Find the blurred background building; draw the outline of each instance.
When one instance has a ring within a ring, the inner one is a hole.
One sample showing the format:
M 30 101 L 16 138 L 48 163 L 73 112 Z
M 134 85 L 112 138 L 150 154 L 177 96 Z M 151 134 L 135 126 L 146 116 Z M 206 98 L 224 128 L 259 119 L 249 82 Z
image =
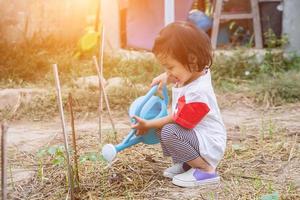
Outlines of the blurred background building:
M 68 41 L 76 41 L 85 33 L 88 27 L 95 27 L 95 23 L 99 23 L 103 22 L 105 25 L 107 48 L 113 49 L 126 48 L 143 49 L 150 50 L 155 37 L 161 28 L 166 24 L 166 20 L 187 20 L 192 9 L 198 9 L 207 15 L 207 3 L 213 5 L 214 1 L 206 0 L 21 0 L 0 0 L 0 31 L 1 39 L 13 43 L 23 41 L 25 38 L 53 36 Z M 259 6 L 262 30 L 262 34 L 271 28 L 278 38 L 284 33 L 288 36 L 289 43 L 286 50 L 300 52 L 300 28 L 298 20 L 300 17 L 298 10 L 300 7 L 300 0 L 284 0 L 280 1 L 266 0 L 260 0 Z M 235 21 L 234 23 L 226 21 L 222 23 L 218 39 L 220 46 L 229 44 L 238 41 L 237 43 L 245 43 L 251 38 L 252 30 L 251 22 L 243 21 Z M 224 0 L 224 10 L 230 12 L 234 12 L 242 10 L 249 11 L 249 2 L 245 0 Z M 97 21 L 97 10 L 100 9 L 100 14 L 99 21 Z M 233 32 L 240 33 L 233 36 Z

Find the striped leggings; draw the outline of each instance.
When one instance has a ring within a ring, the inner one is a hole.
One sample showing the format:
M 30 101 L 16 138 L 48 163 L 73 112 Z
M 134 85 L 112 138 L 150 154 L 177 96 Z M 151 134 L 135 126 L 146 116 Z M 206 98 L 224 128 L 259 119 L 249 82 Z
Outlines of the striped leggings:
M 173 160 L 173 163 L 181 163 L 189 161 L 194 159 L 200 156 L 199 143 L 195 132 L 191 129 L 186 129 L 174 123 L 169 123 L 171 124 L 166 124 L 162 129 L 158 130 L 158 137 L 159 137 L 163 152 L 164 157 L 165 156 L 171 156 Z

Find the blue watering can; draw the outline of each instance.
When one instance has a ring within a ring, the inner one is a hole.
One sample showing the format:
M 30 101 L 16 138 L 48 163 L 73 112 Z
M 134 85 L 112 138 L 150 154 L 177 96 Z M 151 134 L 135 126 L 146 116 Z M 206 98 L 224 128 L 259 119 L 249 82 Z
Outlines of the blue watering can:
M 155 85 L 149 90 L 147 94 L 136 99 L 130 106 L 129 111 L 129 115 L 132 123 L 136 122 L 132 116 L 137 116 L 143 119 L 149 120 L 161 118 L 168 115 L 167 109 L 168 101 L 168 97 L 167 90 L 166 86 L 163 86 L 163 99 L 157 96 L 154 96 L 158 88 L 158 85 Z M 141 136 L 136 136 L 136 129 L 131 129 L 131 130 L 121 143 L 117 145 L 107 144 L 102 148 L 102 155 L 107 161 L 111 163 L 114 159 L 116 157 L 117 153 L 129 147 L 142 142 L 145 144 L 155 144 L 159 143 L 159 139 L 156 134 L 156 129 L 152 128 L 146 133 Z

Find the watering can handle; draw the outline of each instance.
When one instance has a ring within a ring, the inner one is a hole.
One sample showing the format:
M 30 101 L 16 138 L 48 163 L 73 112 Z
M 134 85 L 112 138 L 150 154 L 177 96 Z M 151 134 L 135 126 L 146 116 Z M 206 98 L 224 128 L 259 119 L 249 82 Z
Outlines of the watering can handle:
M 167 88 L 165 84 L 163 86 L 163 90 L 162 90 L 164 101 L 166 105 L 167 106 L 168 106 L 168 102 L 169 100 Z
M 136 110 L 135 115 L 139 115 L 139 112 L 140 114 L 142 108 L 147 101 L 152 97 L 157 90 L 158 89 L 158 85 L 154 85 L 150 90 L 145 96 L 143 99 L 143 100 L 140 104 L 140 106 Z M 169 101 L 167 89 L 166 85 L 163 85 L 163 93 L 164 101 L 167 107 L 168 103 L 168 99 Z

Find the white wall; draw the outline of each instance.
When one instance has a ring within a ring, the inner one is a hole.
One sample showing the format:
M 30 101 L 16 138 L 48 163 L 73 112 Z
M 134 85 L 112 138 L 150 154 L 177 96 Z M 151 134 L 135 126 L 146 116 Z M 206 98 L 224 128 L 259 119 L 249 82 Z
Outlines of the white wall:
M 286 0 L 284 1 L 283 20 L 283 33 L 287 34 L 289 42 L 289 43 L 286 49 L 288 52 L 291 51 L 296 51 L 300 56 L 300 20 L 299 22 L 300 16 L 300 11 L 299 13 L 300 5 L 300 0 Z
M 101 11 L 105 29 L 105 48 L 106 50 L 119 49 L 120 47 L 120 32 L 119 5 L 119 1 L 117 0 L 101 0 L 102 4 L 101 5 Z

